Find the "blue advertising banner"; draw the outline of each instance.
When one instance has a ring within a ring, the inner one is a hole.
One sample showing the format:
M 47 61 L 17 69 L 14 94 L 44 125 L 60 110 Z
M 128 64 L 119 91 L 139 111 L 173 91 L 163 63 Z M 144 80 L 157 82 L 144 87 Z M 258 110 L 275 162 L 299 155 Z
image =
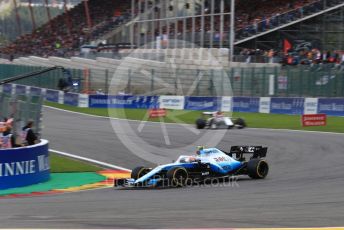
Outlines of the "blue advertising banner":
M 3 93 L 10 94 L 12 93 L 12 84 L 4 84 L 3 87 Z
M 48 141 L 42 140 L 39 144 L 31 146 L 19 148 L 11 149 L 4 149 L 0 150 L 0 189 L 6 189 L 20 187 L 45 182 L 50 179 L 50 169 L 49 160 Z
M 234 97 L 233 100 L 233 111 L 236 112 L 250 112 L 255 113 L 259 112 L 260 98 L 256 97 Z
M 271 98 L 270 113 L 279 114 L 303 114 L 304 110 L 304 105 L 305 99 L 303 98 Z
M 46 92 L 46 100 L 49 101 L 58 103 L 59 101 L 59 91 L 53 90 L 51 90 L 47 89 Z
M 221 97 L 185 97 L 185 105 L 184 109 L 187 110 L 205 110 L 214 111 L 221 110 Z
M 15 94 L 18 95 L 26 95 L 26 86 L 22 85 L 16 85 L 15 90 Z
M 64 96 L 64 104 L 70 105 L 73 106 L 78 106 L 79 102 L 79 94 L 75 93 L 65 93 Z
M 89 98 L 89 107 L 92 108 L 120 108 L 143 109 L 158 108 L 159 106 L 158 100 L 159 96 L 137 96 L 125 95 L 123 96 L 119 95 L 113 96 L 115 95 L 90 95 Z
M 40 88 L 34 87 L 30 87 L 30 95 L 33 96 L 40 96 L 42 93 L 42 89 Z
M 332 116 L 344 116 L 344 98 L 329 99 L 327 98 L 319 98 L 318 101 L 318 113 L 321 114 L 326 114 Z

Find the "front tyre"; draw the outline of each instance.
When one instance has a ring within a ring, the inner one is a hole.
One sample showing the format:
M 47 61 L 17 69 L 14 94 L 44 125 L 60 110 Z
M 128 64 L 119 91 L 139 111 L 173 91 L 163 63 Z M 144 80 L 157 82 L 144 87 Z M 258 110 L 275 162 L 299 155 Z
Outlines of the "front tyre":
M 237 118 L 234 122 L 234 124 L 239 128 L 237 129 L 242 129 L 246 127 L 247 125 L 244 119 L 240 118 Z
M 189 177 L 187 170 L 183 167 L 176 167 L 174 168 L 170 168 L 172 169 L 168 170 L 166 175 L 169 183 L 172 187 L 182 187 L 186 185 L 188 181 Z
M 265 160 L 259 159 L 251 159 L 247 164 L 247 169 L 249 177 L 250 177 L 253 179 L 264 179 L 267 175 L 269 171 L 269 167 L 267 162 Z
M 134 168 L 131 173 L 131 178 L 135 179 L 136 180 L 141 177 L 148 173 L 150 170 L 151 169 L 141 166 L 137 166 L 139 167 Z
M 196 120 L 196 128 L 199 129 L 204 129 L 206 125 L 206 121 L 204 119 L 200 118 Z

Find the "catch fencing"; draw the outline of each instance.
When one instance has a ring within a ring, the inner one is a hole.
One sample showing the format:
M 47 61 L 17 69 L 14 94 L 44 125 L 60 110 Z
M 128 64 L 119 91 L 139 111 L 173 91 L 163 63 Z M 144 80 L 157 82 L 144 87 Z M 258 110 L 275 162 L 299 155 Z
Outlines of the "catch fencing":
M 344 68 L 340 66 L 330 65 L 315 65 L 313 66 L 287 66 L 282 68 L 278 67 L 235 67 L 228 69 L 199 69 L 195 68 L 191 69 L 187 68 L 170 69 L 166 68 L 162 69 L 151 69 L 147 67 L 139 69 L 131 69 L 130 66 L 124 68 L 110 69 L 97 69 L 71 70 L 73 81 L 77 82 L 77 86 L 72 88 L 72 92 L 79 93 L 94 94 L 98 92 L 106 94 L 116 94 L 120 91 L 113 92 L 112 88 L 120 88 L 125 94 L 138 95 L 177 95 L 200 96 L 230 96 L 223 93 L 224 89 L 231 88 L 233 96 L 264 97 L 344 97 Z M 62 71 L 58 70 L 57 70 L 27 79 L 18 81 L 19 84 L 51 89 L 58 89 L 58 85 L 59 79 L 63 78 Z M 9 77 L 38 70 L 43 68 L 30 66 L 0 65 L 0 80 Z M 189 91 L 191 86 L 195 86 L 193 90 Z
M 19 138 L 20 136 L 21 130 L 26 124 L 30 120 L 34 121 L 34 125 L 33 130 L 39 138 L 41 136 L 42 114 L 42 106 L 43 100 L 42 96 L 38 95 L 33 95 L 27 92 L 25 86 L 20 86 L 14 94 L 10 94 L 2 92 L 0 92 L 0 119 L 2 120 L 6 118 L 13 118 L 14 122 L 13 123 L 12 131 L 15 136 Z

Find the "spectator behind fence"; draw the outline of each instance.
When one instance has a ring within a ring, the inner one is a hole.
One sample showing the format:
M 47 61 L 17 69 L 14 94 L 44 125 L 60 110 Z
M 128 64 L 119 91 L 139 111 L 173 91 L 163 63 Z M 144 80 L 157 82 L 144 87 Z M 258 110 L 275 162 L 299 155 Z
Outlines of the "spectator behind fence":
M 32 129 L 34 123 L 31 119 L 30 121 L 28 121 L 26 126 L 22 128 L 22 140 L 25 146 L 26 145 L 33 145 L 37 142 L 37 138 Z
M 18 147 L 15 142 L 15 138 L 11 131 L 11 125 L 8 123 L 6 123 L 6 127 L 5 131 L 0 134 L 0 149 L 9 149 L 13 147 Z

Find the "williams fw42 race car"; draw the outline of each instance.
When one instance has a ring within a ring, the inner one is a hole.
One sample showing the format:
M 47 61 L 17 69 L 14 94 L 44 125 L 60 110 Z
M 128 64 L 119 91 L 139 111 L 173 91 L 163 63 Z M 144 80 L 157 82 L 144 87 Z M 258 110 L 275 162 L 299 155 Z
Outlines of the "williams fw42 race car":
M 174 163 L 159 166 L 155 168 L 137 167 L 132 170 L 131 174 L 131 178 L 119 179 L 115 180 L 114 187 L 182 187 L 188 185 L 192 185 L 210 183 L 216 179 L 219 181 L 224 181 L 229 180 L 235 176 L 242 175 L 247 175 L 253 179 L 262 179 L 267 176 L 269 169 L 268 163 L 262 158 L 266 158 L 267 147 L 257 146 L 232 146 L 229 152 L 222 151 L 216 148 L 199 148 L 196 155 L 187 156 L 185 155 L 180 156 Z M 245 157 L 246 154 L 251 155 L 247 161 Z
M 223 112 L 218 111 L 216 112 L 203 112 L 201 117 L 196 120 L 196 128 L 198 129 L 202 129 L 207 128 L 212 129 L 225 128 L 230 129 L 235 127 L 241 129 L 246 127 L 247 126 L 245 121 L 241 118 L 233 118 L 224 116 Z

